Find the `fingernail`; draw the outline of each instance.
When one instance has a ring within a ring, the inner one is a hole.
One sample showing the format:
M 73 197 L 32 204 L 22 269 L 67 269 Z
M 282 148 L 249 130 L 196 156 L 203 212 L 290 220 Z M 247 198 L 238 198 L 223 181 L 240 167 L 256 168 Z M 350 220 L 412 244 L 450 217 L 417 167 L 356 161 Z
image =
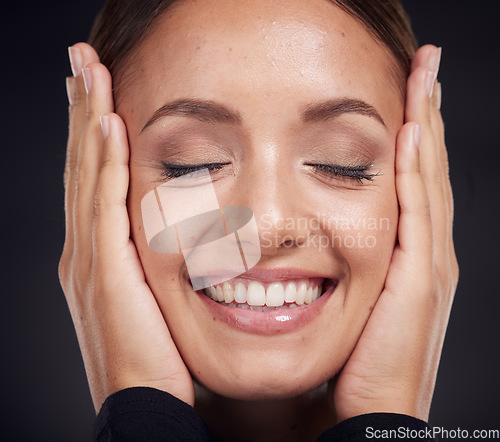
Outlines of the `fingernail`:
M 109 118 L 107 115 L 104 115 L 100 116 L 100 123 L 103 135 L 103 139 L 105 139 L 108 137 L 109 133 Z
M 66 88 L 68 100 L 69 104 L 72 105 L 73 103 L 73 97 L 72 99 L 73 91 L 73 82 L 74 78 L 72 77 L 67 77 L 66 80 Z
M 82 70 L 85 88 L 88 95 L 89 91 L 90 92 L 92 85 L 92 76 L 91 72 L 89 68 L 86 68 Z
M 435 83 L 436 77 L 435 73 L 432 71 L 428 71 L 426 76 L 425 83 L 426 89 L 429 97 L 431 97 L 433 93 L 434 83 Z
M 75 47 L 68 47 L 68 51 L 70 64 L 72 72 L 75 77 L 79 75 L 82 69 L 82 55 L 80 49 Z
M 422 126 L 419 124 L 415 124 L 413 135 L 414 135 L 414 140 L 417 147 L 419 146 L 421 138 L 422 130 Z
M 442 51 L 442 47 L 439 47 L 434 50 L 430 57 L 429 62 L 429 68 L 434 72 L 436 76 L 439 70 L 440 63 Z

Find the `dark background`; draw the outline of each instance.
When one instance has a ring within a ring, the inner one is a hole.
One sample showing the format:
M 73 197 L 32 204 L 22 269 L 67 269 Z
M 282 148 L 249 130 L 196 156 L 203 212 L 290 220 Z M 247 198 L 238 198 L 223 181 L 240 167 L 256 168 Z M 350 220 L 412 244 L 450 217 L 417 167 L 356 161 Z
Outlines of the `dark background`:
M 5 406 L 0 433 L 12 435 L 9 440 L 85 441 L 90 439 L 94 413 L 76 337 L 57 275 L 57 266 L 64 238 L 63 194 L 62 179 L 67 131 L 67 103 L 64 78 L 71 73 L 67 57 L 67 46 L 86 39 L 94 17 L 103 1 L 88 0 L 59 2 L 15 3 L 2 7 L 2 150 L 2 197 L 3 265 L 2 348 L 2 376 L 1 397 Z M 455 241 L 461 272 L 459 285 L 447 335 L 430 420 L 430 424 L 448 429 L 469 429 L 500 428 L 500 344 L 499 236 L 498 231 L 499 209 L 498 185 L 500 137 L 498 116 L 500 48 L 498 35 L 497 1 L 429 0 L 406 0 L 406 5 L 420 44 L 431 43 L 444 47 L 440 76 L 443 90 L 443 106 L 455 199 Z

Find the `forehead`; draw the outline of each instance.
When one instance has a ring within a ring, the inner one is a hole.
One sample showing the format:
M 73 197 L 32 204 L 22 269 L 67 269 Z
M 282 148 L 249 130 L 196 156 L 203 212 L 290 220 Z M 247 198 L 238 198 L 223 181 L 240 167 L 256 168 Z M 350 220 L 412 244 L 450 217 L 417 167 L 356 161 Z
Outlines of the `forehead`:
M 136 51 L 128 67 L 129 76 L 123 91 L 120 107 L 133 111 L 138 125 L 145 123 L 154 111 L 168 101 L 189 97 L 221 102 L 235 108 L 234 103 L 244 102 L 247 108 L 272 113 L 273 109 L 299 108 L 313 101 L 338 97 L 360 98 L 375 106 L 389 124 L 394 115 L 401 116 L 402 105 L 394 72 L 394 60 L 387 48 L 377 41 L 359 22 L 327 0 L 240 0 L 236 1 L 212 0 L 196 1 L 186 0 L 175 3 L 158 21 L 153 30 Z

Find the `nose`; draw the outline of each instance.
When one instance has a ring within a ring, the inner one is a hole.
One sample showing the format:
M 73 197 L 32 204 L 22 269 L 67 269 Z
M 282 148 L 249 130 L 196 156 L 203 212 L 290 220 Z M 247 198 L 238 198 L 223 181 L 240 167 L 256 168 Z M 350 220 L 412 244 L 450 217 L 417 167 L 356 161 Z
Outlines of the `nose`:
M 257 161 L 252 167 L 248 167 L 241 177 L 242 197 L 238 203 L 249 208 L 254 212 L 258 230 L 262 255 L 275 255 L 280 249 L 298 247 L 308 240 L 310 233 L 308 226 L 308 220 L 311 214 L 308 213 L 307 200 L 303 195 L 292 172 L 292 166 L 284 171 L 282 166 L 269 161 L 265 164 L 261 161 Z

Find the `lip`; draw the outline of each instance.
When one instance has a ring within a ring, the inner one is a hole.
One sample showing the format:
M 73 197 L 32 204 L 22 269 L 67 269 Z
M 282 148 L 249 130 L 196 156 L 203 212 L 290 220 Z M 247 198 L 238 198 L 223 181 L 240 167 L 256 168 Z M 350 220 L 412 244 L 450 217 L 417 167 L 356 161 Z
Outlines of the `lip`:
M 239 279 L 254 280 L 263 283 L 270 283 L 278 281 L 317 278 L 332 279 L 332 277 L 327 275 L 320 275 L 316 272 L 312 272 L 301 269 L 302 270 L 291 268 L 281 268 L 267 269 L 254 267 L 244 273 L 240 274 L 237 269 L 227 269 L 223 272 L 212 272 L 199 277 L 203 278 L 207 283 L 218 284 L 230 279 L 226 276 L 229 275 L 239 275 L 231 279 Z
M 267 312 L 262 312 L 232 307 L 224 306 L 211 299 L 201 291 L 195 292 L 199 297 L 203 305 L 214 319 L 222 322 L 232 327 L 247 333 L 266 335 L 289 332 L 304 326 L 316 318 L 320 313 L 337 286 L 338 281 L 330 276 L 320 276 L 332 281 L 331 286 L 315 301 L 310 304 L 284 310 L 278 310 Z M 308 272 L 291 269 L 279 269 L 268 270 L 255 268 L 238 277 L 246 279 L 259 281 L 263 283 L 283 280 L 321 277 L 316 273 Z

